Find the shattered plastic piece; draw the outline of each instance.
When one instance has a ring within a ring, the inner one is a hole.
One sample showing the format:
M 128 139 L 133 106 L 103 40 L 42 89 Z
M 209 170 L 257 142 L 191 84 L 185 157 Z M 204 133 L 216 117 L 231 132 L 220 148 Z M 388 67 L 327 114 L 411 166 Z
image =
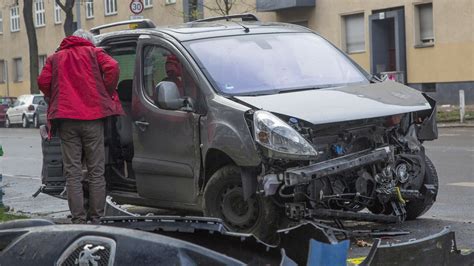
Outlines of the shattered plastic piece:
M 349 246 L 351 241 L 347 240 L 334 244 L 330 244 L 322 243 L 311 239 L 310 244 L 310 250 L 307 265 L 315 266 L 324 265 L 345 265 L 347 259 Z
M 455 233 L 451 231 L 448 226 L 439 233 L 417 240 L 394 244 L 382 245 L 380 239 L 376 240 L 367 257 L 360 265 L 383 265 L 387 266 L 404 265 L 473 265 L 474 261 L 474 252 L 464 256 L 457 248 L 455 238 Z
M 104 209 L 104 216 L 108 217 L 109 216 L 139 216 L 137 215 L 132 213 L 120 207 L 120 205 L 116 204 L 112 201 L 112 197 L 108 196 L 106 198 L 106 203 Z
M 364 240 L 357 240 L 356 243 L 357 246 L 360 247 L 372 247 L 373 245 L 373 244 L 368 242 Z

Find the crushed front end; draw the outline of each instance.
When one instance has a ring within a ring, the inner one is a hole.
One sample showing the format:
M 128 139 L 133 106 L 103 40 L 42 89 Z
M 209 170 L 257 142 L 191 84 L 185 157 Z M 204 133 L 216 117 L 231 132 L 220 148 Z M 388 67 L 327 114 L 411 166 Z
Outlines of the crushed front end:
M 340 219 L 385 222 L 401 222 L 407 219 L 414 219 L 427 211 L 436 199 L 438 184 L 436 172 L 423 147 L 423 141 L 437 138 L 435 102 L 425 95 L 432 108 L 428 110 L 364 119 L 315 125 L 297 118 L 279 115 L 264 111 L 251 111 L 246 115 L 263 159 L 262 170 L 258 178 L 259 192 L 273 198 L 276 204 L 284 208 L 287 217 L 294 220 L 311 218 L 320 219 Z

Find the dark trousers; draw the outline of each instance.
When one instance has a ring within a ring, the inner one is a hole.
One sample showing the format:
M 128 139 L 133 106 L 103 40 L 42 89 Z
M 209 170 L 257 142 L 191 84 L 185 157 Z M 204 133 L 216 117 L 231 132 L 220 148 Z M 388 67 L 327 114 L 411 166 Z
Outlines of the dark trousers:
M 69 206 L 72 216 L 72 223 L 85 223 L 88 217 L 94 223 L 98 223 L 100 218 L 104 214 L 104 210 L 106 193 L 104 173 L 105 169 L 104 134 L 104 125 L 103 120 L 84 121 L 80 120 L 62 120 L 59 124 L 59 136 L 61 140 L 61 145 L 63 161 L 63 170 L 66 181 L 66 186 Z M 89 187 L 89 196 L 88 201 L 89 209 L 85 211 L 84 204 L 84 195 L 82 182 L 83 180 L 83 173 L 82 156 L 84 156 L 84 160 L 87 171 L 87 176 Z

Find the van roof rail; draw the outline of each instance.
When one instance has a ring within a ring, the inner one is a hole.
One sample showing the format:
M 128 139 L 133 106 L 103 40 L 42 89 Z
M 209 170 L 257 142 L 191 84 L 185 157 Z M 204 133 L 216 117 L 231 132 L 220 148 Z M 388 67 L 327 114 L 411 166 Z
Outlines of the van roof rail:
M 96 35 L 100 34 L 100 30 L 108 28 L 120 26 L 125 25 L 131 25 L 136 24 L 138 28 L 142 28 L 140 29 L 147 28 L 156 28 L 156 25 L 149 19 L 137 19 L 133 20 L 129 20 L 116 22 L 102 25 L 93 28 L 89 31 L 93 34 Z
M 253 21 L 259 21 L 259 20 L 254 14 L 248 13 L 243 13 L 245 14 L 241 14 L 222 16 L 213 17 L 202 19 L 196 20 L 189 23 L 204 22 L 223 21 L 223 20 L 228 21 L 232 20 L 233 19 L 240 19 L 244 22 Z

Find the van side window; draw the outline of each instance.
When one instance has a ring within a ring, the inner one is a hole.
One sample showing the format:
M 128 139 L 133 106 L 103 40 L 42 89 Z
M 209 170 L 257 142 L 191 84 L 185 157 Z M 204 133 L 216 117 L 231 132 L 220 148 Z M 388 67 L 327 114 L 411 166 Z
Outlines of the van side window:
M 198 87 L 185 68 L 178 57 L 170 51 L 162 47 L 156 46 L 146 46 L 144 49 L 144 89 L 143 87 L 145 95 L 154 103 L 156 102 L 155 87 L 162 81 L 170 81 L 175 83 L 180 93 L 181 97 L 190 97 L 196 100 L 199 92 Z

